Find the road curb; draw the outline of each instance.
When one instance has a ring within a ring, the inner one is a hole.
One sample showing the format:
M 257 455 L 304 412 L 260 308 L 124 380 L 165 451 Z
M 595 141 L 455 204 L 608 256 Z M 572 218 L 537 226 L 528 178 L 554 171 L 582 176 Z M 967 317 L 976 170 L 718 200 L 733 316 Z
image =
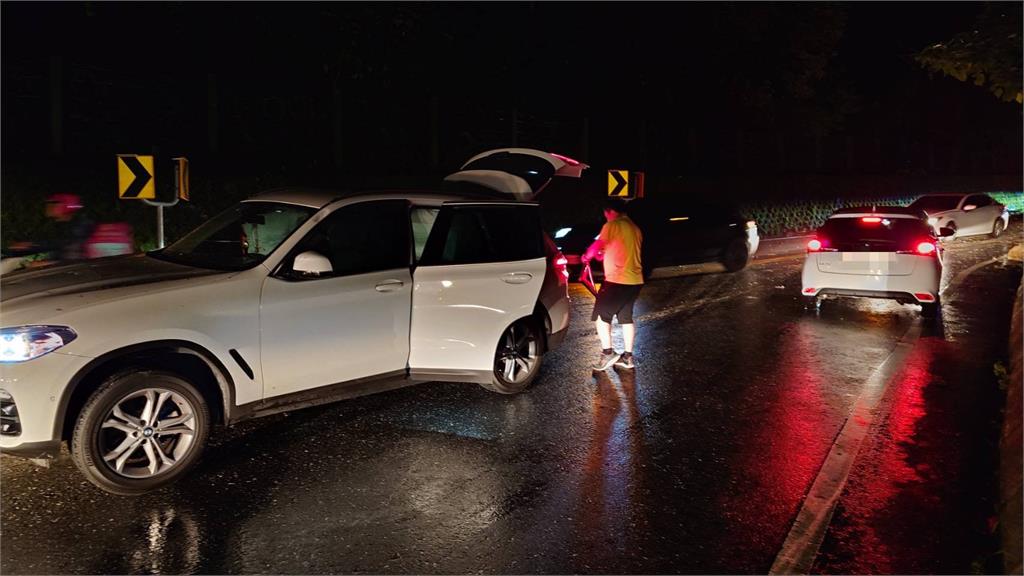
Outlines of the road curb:
M 1024 317 L 1022 313 L 1022 299 L 1024 295 L 1024 283 L 1018 287 L 1013 310 L 1010 338 L 1010 374 L 1000 444 L 1000 479 L 999 520 L 1003 551 L 1003 565 L 1005 574 L 1022 574 L 1022 556 L 1024 545 L 1024 534 L 1022 530 L 1024 503 L 1021 492 L 1024 485 L 1024 430 L 1022 426 L 1022 411 L 1024 404 L 1022 393 L 1022 360 L 1024 341 Z

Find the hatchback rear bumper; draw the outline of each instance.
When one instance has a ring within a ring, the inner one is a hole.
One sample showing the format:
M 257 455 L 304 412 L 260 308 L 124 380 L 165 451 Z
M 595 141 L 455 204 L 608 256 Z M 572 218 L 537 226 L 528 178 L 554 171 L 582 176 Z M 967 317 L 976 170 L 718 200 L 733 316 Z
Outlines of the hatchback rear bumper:
M 937 259 L 922 256 L 911 274 L 901 275 L 828 273 L 819 270 L 813 254 L 805 262 L 802 275 L 801 294 L 806 297 L 815 297 L 823 294 L 828 295 L 893 299 L 911 303 L 926 303 L 935 302 L 938 298 L 942 268 Z
M 886 299 L 896 300 L 902 303 L 934 303 L 937 299 L 937 295 L 932 293 L 913 293 L 890 291 L 874 291 L 825 288 L 810 294 L 805 293 L 804 295 L 810 297 L 830 296 L 847 297 L 860 297 Z

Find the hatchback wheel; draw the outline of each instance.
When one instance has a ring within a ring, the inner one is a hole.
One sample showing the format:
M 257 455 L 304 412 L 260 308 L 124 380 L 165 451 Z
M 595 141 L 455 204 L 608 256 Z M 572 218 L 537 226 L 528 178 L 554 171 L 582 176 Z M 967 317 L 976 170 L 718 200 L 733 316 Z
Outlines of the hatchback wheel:
M 92 483 L 109 492 L 124 495 L 136 495 L 167 485 L 185 474 L 198 459 L 208 436 L 209 410 L 203 397 L 193 385 L 176 375 L 164 372 L 142 371 L 121 373 L 105 381 L 88 400 L 79 415 L 72 439 L 71 451 L 75 463 Z
M 729 272 L 733 272 L 741 270 L 747 265 L 749 254 L 745 240 L 735 239 L 724 250 L 721 258 L 721 262 Z
M 518 393 L 530 385 L 539 373 L 542 358 L 541 353 L 542 339 L 536 323 L 531 319 L 524 319 L 515 323 L 506 330 L 499 341 L 495 355 L 493 375 L 490 383 L 483 386 L 495 392 L 506 394 Z
M 921 316 L 924 318 L 932 319 L 938 316 L 941 305 L 939 301 L 931 303 L 921 303 Z
M 995 220 L 990 236 L 993 238 L 998 238 L 1004 230 L 1005 226 L 1002 218 Z
M 801 296 L 802 300 L 803 309 L 806 311 L 819 312 L 822 304 L 822 300 L 816 296 Z

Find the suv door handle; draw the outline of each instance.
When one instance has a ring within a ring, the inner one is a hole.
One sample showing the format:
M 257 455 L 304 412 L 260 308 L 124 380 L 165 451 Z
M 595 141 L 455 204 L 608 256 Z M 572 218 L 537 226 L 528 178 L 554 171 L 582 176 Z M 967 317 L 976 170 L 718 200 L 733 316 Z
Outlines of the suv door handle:
M 501 277 L 502 281 L 511 284 L 523 284 L 528 282 L 533 278 L 532 274 L 523 272 L 518 272 L 516 273 L 510 273 L 506 274 Z
M 400 289 L 404 286 L 404 282 L 397 280 L 390 280 L 379 283 L 375 286 L 375 290 L 379 292 L 391 292 L 396 291 Z

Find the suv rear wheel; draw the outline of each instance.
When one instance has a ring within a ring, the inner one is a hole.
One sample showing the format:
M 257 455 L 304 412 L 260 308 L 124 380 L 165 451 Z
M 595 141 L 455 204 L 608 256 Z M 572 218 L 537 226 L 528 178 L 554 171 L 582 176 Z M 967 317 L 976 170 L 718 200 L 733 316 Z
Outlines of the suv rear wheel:
M 490 383 L 482 385 L 492 391 L 504 394 L 518 393 L 528 387 L 538 375 L 541 363 L 542 338 L 536 322 L 528 318 L 523 318 L 507 328 L 499 341 L 495 354 L 493 375 Z
M 175 374 L 155 371 L 139 371 L 116 374 L 103 383 L 91 396 L 78 416 L 71 443 L 71 452 L 75 463 L 91 482 L 107 492 L 123 495 L 136 495 L 167 485 L 185 474 L 198 459 L 207 439 L 210 420 L 209 410 L 203 396 L 192 384 Z

